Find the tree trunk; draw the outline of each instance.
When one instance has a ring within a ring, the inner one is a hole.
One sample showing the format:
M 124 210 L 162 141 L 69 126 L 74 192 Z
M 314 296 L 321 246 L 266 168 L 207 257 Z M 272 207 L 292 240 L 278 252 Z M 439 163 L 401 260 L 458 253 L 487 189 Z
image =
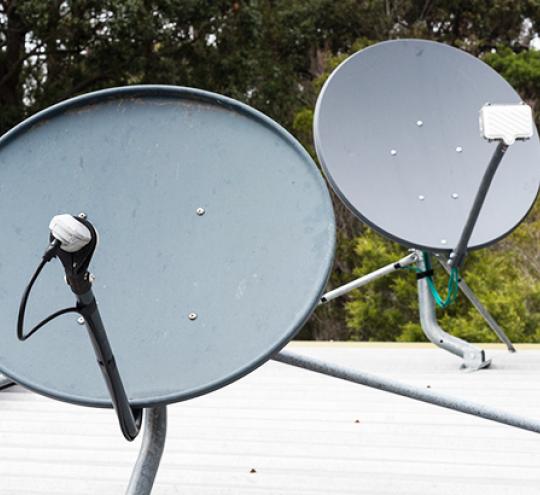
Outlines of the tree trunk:
M 25 37 L 28 29 L 17 8 L 17 0 L 9 0 L 5 2 L 6 49 L 4 53 L 0 55 L 0 105 L 3 114 L 0 118 L 0 132 L 4 130 L 22 118 L 22 107 L 23 91 L 22 87 L 21 76 L 23 65 L 25 58 Z

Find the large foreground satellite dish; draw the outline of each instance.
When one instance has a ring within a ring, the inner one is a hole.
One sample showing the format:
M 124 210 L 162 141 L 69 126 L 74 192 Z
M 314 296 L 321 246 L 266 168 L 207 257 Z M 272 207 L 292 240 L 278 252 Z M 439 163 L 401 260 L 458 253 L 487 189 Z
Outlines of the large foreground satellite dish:
M 359 218 L 384 235 L 407 246 L 434 251 L 451 250 L 457 243 L 494 147 L 480 136 L 478 122 L 479 111 L 485 103 L 517 104 L 521 99 L 507 82 L 486 64 L 460 50 L 438 43 L 420 40 L 400 40 L 381 43 L 361 51 L 345 60 L 332 74 L 321 91 L 315 112 L 314 133 L 317 152 L 332 186 L 340 197 Z M 536 198 L 540 181 L 540 144 L 536 130 L 532 139 L 509 149 L 494 178 L 468 247 L 476 248 L 492 244 L 515 228 L 526 215 Z
M 56 319 L 23 344 L 14 335 L 19 298 L 47 242 L 49 221 L 55 214 L 85 212 L 100 233 L 100 243 L 90 269 L 98 276 L 93 288 L 132 407 L 148 407 L 186 399 L 212 391 L 250 372 L 286 344 L 311 314 L 325 286 L 333 259 L 334 229 L 332 207 L 324 181 L 307 153 L 288 133 L 264 115 L 234 100 L 200 90 L 159 86 L 141 86 L 100 91 L 56 105 L 23 122 L 0 140 L 0 222 L 3 228 L 2 259 L 0 266 L 0 370 L 17 382 L 43 394 L 66 401 L 93 406 L 110 406 L 110 399 L 86 333 L 73 314 Z M 29 301 L 27 320 L 29 325 L 58 308 L 72 305 L 73 293 L 62 283 L 63 273 L 60 263 L 51 263 L 42 273 Z

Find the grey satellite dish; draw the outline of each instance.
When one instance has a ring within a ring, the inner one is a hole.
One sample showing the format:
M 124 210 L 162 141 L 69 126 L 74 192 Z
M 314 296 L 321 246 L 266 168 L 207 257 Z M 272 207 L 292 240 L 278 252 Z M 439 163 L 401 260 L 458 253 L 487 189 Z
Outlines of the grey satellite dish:
M 77 315 L 69 314 L 54 320 L 23 344 L 14 333 L 20 296 L 47 244 L 49 220 L 56 214 L 85 212 L 101 237 L 90 268 L 97 278 L 93 285 L 99 307 L 131 405 L 140 408 L 185 400 L 223 386 L 253 370 L 286 344 L 310 316 L 325 286 L 332 263 L 335 236 L 332 206 L 324 181 L 308 154 L 285 130 L 259 112 L 228 98 L 195 89 L 160 86 L 142 86 L 105 90 L 69 100 L 33 116 L 2 137 L 0 144 L 0 222 L 3 226 L 2 263 L 0 267 L 0 370 L 19 384 L 54 398 L 88 406 L 110 406 L 111 401 L 84 328 L 77 323 Z M 43 270 L 29 300 L 26 321 L 31 325 L 56 309 L 73 305 L 74 297 L 64 283 L 61 264 L 52 262 Z
M 511 232 L 524 219 L 537 197 L 540 181 L 540 142 L 528 107 L 520 108 L 521 98 L 504 79 L 482 61 L 456 48 L 425 40 L 399 40 L 379 43 L 350 56 L 328 78 L 317 100 L 314 123 L 314 137 L 317 153 L 329 182 L 340 198 L 358 218 L 383 235 L 405 246 L 420 250 L 399 261 L 326 294 L 323 298 L 325 302 L 403 266 L 415 263 L 422 275 L 418 279 L 421 324 L 428 338 L 434 343 L 463 359 L 463 367 L 477 369 L 488 365 L 484 352 L 444 332 L 437 323 L 432 292 L 443 307 L 454 299 L 460 288 L 511 352 L 515 349 L 504 332 L 478 300 L 457 272 L 468 250 L 490 245 Z M 442 253 L 447 257 L 451 251 L 449 263 L 456 263 L 451 275 L 452 290 L 443 302 L 433 289 L 430 253 Z M 489 139 L 509 141 L 496 147 Z M 514 144 L 514 138 L 520 136 L 529 140 Z M 485 121 L 482 134 L 479 127 L 479 116 Z M 517 122 L 524 127 L 519 129 L 511 128 Z M 486 110 L 486 101 L 496 105 Z
M 456 246 L 494 147 L 480 136 L 478 125 L 479 111 L 486 102 L 510 104 L 521 102 L 520 97 L 502 77 L 480 60 L 460 50 L 438 43 L 420 40 L 400 40 L 381 43 L 365 49 L 348 58 L 329 77 L 318 99 L 315 113 L 314 136 L 318 156 L 335 191 L 352 212 L 378 232 L 406 246 L 431 251 L 447 251 Z M 468 247 L 472 249 L 492 244 L 512 231 L 525 217 L 536 198 L 540 182 L 540 143 L 536 131 L 533 139 L 510 148 L 493 181 Z

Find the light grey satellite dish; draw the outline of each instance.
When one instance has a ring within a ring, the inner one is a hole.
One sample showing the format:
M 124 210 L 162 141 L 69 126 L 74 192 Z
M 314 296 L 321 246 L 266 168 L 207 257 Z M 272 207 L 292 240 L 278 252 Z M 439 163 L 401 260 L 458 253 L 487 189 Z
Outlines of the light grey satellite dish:
M 17 306 L 24 288 L 47 244 L 49 220 L 56 214 L 85 212 L 100 234 L 100 242 L 90 268 L 98 276 L 93 287 L 131 406 L 142 408 L 188 399 L 224 386 L 262 364 L 291 339 L 314 310 L 326 283 L 333 260 L 334 219 L 327 187 L 310 157 L 291 135 L 264 115 L 241 103 L 216 94 L 193 89 L 159 86 L 140 86 L 101 91 L 69 100 L 35 115 L 5 135 L 0 142 L 0 222 L 3 226 L 2 259 L 0 270 L 0 370 L 12 379 L 35 391 L 62 400 L 90 406 L 109 406 L 111 401 L 84 328 L 72 313 L 54 320 L 26 342 L 16 340 Z M 73 305 L 73 295 L 64 282 L 60 262 L 45 267 L 28 302 L 28 326 L 56 309 Z
M 365 49 L 348 58 L 330 76 L 323 88 L 317 102 L 314 125 L 314 137 L 318 156 L 335 191 L 356 216 L 382 234 L 406 246 L 432 251 L 448 251 L 456 246 L 494 148 L 480 135 L 478 122 L 480 110 L 486 102 L 508 104 L 520 103 L 520 97 L 502 77 L 480 60 L 460 50 L 435 42 L 419 40 L 400 40 L 381 43 Z M 490 245 L 509 233 L 523 220 L 536 199 L 540 182 L 540 143 L 535 129 L 533 138 L 509 149 L 496 174 L 469 243 L 469 249 Z

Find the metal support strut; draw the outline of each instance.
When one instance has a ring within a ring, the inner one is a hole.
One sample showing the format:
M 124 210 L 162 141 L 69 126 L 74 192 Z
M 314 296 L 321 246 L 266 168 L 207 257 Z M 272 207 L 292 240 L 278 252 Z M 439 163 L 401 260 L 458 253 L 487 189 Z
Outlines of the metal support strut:
M 126 495 L 150 495 L 164 449 L 167 425 L 167 413 L 165 405 L 160 407 L 150 408 L 144 410 L 144 429 L 142 442 L 138 457 L 132 473 Z
M 442 329 L 437 321 L 434 301 L 426 278 L 417 279 L 418 296 L 421 327 L 428 339 L 433 343 L 443 349 L 464 359 L 462 367 L 468 370 L 477 370 L 489 366 L 491 360 L 486 360 L 484 351 L 477 348 L 465 341 L 449 334 Z M 417 266 L 422 273 L 427 269 L 423 257 L 419 251 L 417 259 Z
M 504 331 L 478 299 L 465 280 L 460 277 L 459 282 L 459 288 L 483 318 L 488 325 L 499 338 L 507 347 L 510 352 L 516 352 L 516 350 L 512 343 Z M 437 256 L 438 261 L 448 274 L 450 274 L 450 269 L 445 260 Z
M 341 296 L 355 289 L 363 286 L 386 275 L 412 264 L 417 261 L 418 254 L 414 252 L 394 263 L 387 265 L 368 274 L 330 291 L 326 293 L 322 296 L 319 304 L 322 304 Z
M 513 414 L 491 407 L 479 404 L 430 390 L 409 385 L 396 381 L 380 377 L 364 372 L 333 364 L 314 358 L 287 351 L 281 351 L 272 358 L 279 362 L 366 386 L 442 407 L 533 432 L 540 433 L 540 421 L 527 418 Z

